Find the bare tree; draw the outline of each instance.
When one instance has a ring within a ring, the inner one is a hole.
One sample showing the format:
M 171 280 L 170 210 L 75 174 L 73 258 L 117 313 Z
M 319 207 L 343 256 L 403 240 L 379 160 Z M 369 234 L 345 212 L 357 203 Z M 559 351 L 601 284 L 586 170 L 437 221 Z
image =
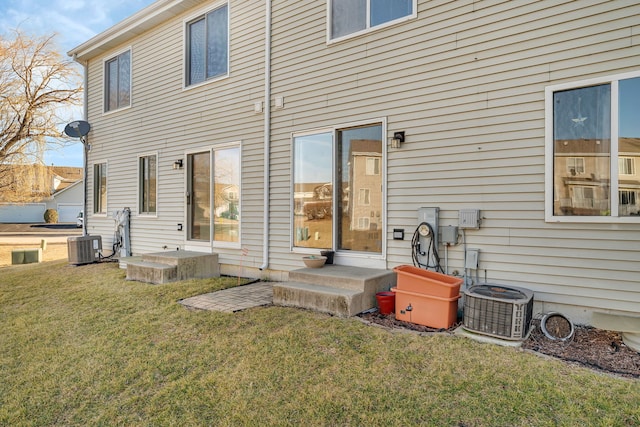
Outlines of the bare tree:
M 81 76 L 73 62 L 65 58 L 57 51 L 54 42 L 55 35 L 36 37 L 29 37 L 16 29 L 13 40 L 0 35 L 0 201 L 25 201 L 42 195 L 43 184 L 30 182 L 27 176 L 44 177 L 49 174 L 33 173 L 35 169 L 26 165 L 42 165 L 44 152 L 48 144 L 63 144 L 60 125 L 65 121 L 59 117 L 59 112 L 66 107 L 78 106 L 81 101 Z

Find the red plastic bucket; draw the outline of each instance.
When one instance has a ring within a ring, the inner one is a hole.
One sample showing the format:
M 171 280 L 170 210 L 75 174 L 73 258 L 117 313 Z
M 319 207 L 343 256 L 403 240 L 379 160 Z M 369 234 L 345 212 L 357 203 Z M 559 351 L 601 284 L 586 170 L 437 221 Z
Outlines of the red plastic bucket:
M 380 292 L 376 293 L 376 297 L 379 309 L 380 314 L 384 315 L 388 315 L 395 312 L 395 293 L 386 291 L 384 292 Z

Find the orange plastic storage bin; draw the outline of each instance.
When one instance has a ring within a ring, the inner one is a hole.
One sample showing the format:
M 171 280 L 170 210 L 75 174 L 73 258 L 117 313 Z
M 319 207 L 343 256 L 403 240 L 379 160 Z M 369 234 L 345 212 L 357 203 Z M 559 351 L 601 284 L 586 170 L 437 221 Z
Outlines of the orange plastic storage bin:
M 449 298 L 436 297 L 419 293 L 403 291 L 397 288 L 390 289 L 396 294 L 395 317 L 399 320 L 435 328 L 442 328 L 447 329 L 457 322 L 457 312 L 459 295 Z
M 393 269 L 397 274 L 397 289 L 402 291 L 413 292 L 441 298 L 452 298 L 460 295 L 460 289 L 463 279 L 428 270 L 423 269 L 409 265 L 402 265 Z

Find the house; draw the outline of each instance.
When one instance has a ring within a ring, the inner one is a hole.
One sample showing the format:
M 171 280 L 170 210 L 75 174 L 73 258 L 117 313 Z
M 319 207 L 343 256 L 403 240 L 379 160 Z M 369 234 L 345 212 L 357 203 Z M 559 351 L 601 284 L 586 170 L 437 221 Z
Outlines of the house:
M 11 178 L 12 182 L 3 184 L 9 189 L 3 193 L 0 203 L 0 223 L 39 223 L 44 222 L 44 214 L 47 209 L 54 209 L 58 211 L 58 223 L 75 223 L 78 213 L 82 211 L 83 198 L 82 173 L 83 169 L 78 167 L 29 165 L 20 165 L 12 166 L 13 172 L 4 176 Z
M 89 234 L 100 234 L 108 248 L 113 228 L 113 211 L 131 208 L 131 249 L 137 255 L 169 247 L 218 253 L 223 273 L 233 274 L 243 264 L 244 274 L 280 279 L 301 266 L 301 255 L 333 248 L 335 263 L 385 269 L 412 262 L 412 242 L 400 230 L 411 236 L 419 224 L 419 209 L 437 206 L 440 227 L 458 226 L 461 211 L 476 210 L 481 219 L 479 228 L 459 227 L 460 241 L 438 249 L 448 253 L 446 271 L 467 276 L 466 249 L 479 249 L 478 265 L 470 278 L 534 290 L 537 312 L 561 311 L 581 323 L 591 323 L 593 312 L 637 315 L 640 310 L 640 227 L 637 161 L 640 149 L 640 3 L 627 1 L 467 1 L 407 0 L 390 2 L 321 0 L 298 2 L 282 0 L 160 0 L 69 52 L 85 68 L 87 83 L 86 119 L 91 123 L 87 223 Z M 226 226 L 228 205 L 212 196 L 220 188 L 233 188 L 234 226 Z M 395 132 L 404 132 L 404 140 L 389 144 Z

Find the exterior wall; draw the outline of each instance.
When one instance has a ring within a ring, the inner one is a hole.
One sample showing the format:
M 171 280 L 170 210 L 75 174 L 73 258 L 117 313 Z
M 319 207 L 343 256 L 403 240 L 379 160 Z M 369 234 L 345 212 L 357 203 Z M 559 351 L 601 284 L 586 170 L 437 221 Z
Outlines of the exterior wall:
M 628 1 L 532 1 L 418 0 L 418 17 L 333 43 L 327 43 L 327 0 L 272 0 L 271 93 L 269 268 L 274 274 L 300 267 L 300 254 L 291 250 L 293 204 L 296 196 L 303 201 L 309 188 L 292 195 L 292 134 L 338 126 L 381 122 L 387 138 L 402 130 L 407 138 L 400 149 L 384 148 L 382 153 L 385 243 L 381 263 L 386 268 L 411 263 L 411 240 L 420 207 L 439 207 L 440 226 L 457 225 L 459 209 L 480 209 L 482 218 L 481 228 L 464 232 L 464 243 L 448 248 L 448 272 L 464 273 L 464 247 L 480 249 L 480 279 L 534 290 L 539 310 L 571 310 L 575 319 L 588 322 L 591 309 L 637 312 L 640 305 L 639 223 L 545 223 L 545 86 L 640 70 L 640 4 Z M 131 207 L 132 250 L 135 254 L 185 246 L 185 231 L 177 231 L 177 223 L 185 224 L 185 170 L 172 170 L 173 162 L 189 153 L 227 142 L 242 140 L 242 246 L 250 252 L 244 259 L 238 249 L 216 249 L 227 275 L 239 265 L 255 269 L 262 263 L 263 213 L 263 115 L 254 113 L 254 103 L 264 100 L 264 2 L 232 0 L 230 4 L 230 78 L 183 90 L 184 20 L 200 9 L 200 5 L 139 34 L 88 62 L 88 118 L 91 123 L 88 188 L 93 189 L 92 165 L 103 161 L 108 164 L 107 216 L 88 215 L 89 233 L 102 235 L 107 248 L 114 229 L 113 211 Z M 102 114 L 103 61 L 129 46 L 132 52 L 132 108 Z M 152 153 L 158 155 L 158 213 L 152 217 L 137 214 L 138 156 Z M 405 229 L 405 240 L 392 240 L 393 228 Z M 90 189 L 88 206 L 94 206 Z M 283 108 L 274 102 L 282 97 Z
M 544 214 L 545 186 L 545 86 L 640 69 L 640 3 L 625 1 L 418 1 L 418 18 L 336 43 L 326 43 L 326 0 L 295 2 L 275 0 L 273 4 L 272 95 L 284 97 L 284 108 L 272 110 L 271 239 L 272 268 L 291 269 L 298 265 L 298 255 L 290 253 L 291 133 L 385 117 L 388 137 L 403 129 L 407 139 L 400 149 L 388 149 L 385 157 L 387 176 L 387 268 L 411 262 L 410 238 L 416 226 L 419 207 L 440 207 L 440 226 L 458 225 L 458 210 L 470 208 L 481 210 L 482 224 L 479 230 L 465 230 L 466 247 L 480 249 L 480 278 L 492 282 L 532 288 L 541 311 L 556 307 L 572 309 L 575 317 L 588 322 L 588 311 L 594 308 L 637 312 L 640 305 L 640 223 L 600 224 L 546 223 Z M 448 248 L 448 271 L 463 273 L 463 244 Z M 402 241 L 392 239 L 393 228 L 404 228 L 409 237 Z
M 173 170 L 173 163 L 180 158 L 186 163 L 186 153 L 209 149 L 219 144 L 242 141 L 242 228 L 241 245 L 250 251 L 243 261 L 245 266 L 259 266 L 262 262 L 263 115 L 254 111 L 254 103 L 264 99 L 264 4 L 260 1 L 233 0 L 229 2 L 230 26 L 230 74 L 228 78 L 184 89 L 184 21 L 215 6 L 218 2 L 205 2 L 133 38 L 98 57 L 92 58 L 88 65 L 88 119 L 91 124 L 88 183 L 88 233 L 103 235 L 103 247 L 110 247 L 115 225 L 114 212 L 129 206 L 131 210 L 131 246 L 133 255 L 178 248 L 185 249 L 186 230 L 185 193 L 186 168 Z M 103 61 L 130 47 L 132 54 L 132 103 L 130 108 L 103 113 Z M 157 153 L 158 181 L 157 215 L 140 215 L 138 211 L 138 156 Z M 93 164 L 107 162 L 107 216 L 93 214 Z M 237 249 L 216 249 L 222 263 L 239 264 L 241 251 Z M 183 224 L 183 231 L 178 231 L 178 224 Z

